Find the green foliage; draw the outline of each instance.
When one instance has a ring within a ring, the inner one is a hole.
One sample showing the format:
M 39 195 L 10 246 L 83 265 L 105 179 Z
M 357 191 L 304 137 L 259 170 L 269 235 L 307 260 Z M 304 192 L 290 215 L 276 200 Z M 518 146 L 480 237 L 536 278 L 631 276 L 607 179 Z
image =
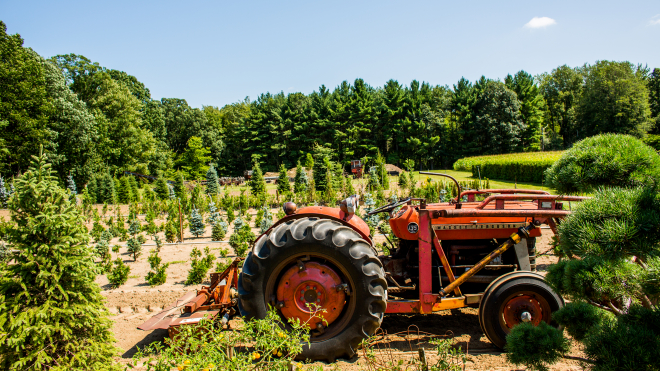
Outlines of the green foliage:
M 304 168 L 308 170 L 313 169 L 314 165 L 315 164 L 314 159 L 311 153 L 307 153 L 305 157 L 305 161 Z
M 294 184 L 294 192 L 297 193 L 305 192 L 308 188 L 309 180 L 306 172 L 301 165 L 299 160 L 296 169 Z
M 655 187 L 641 187 L 630 189 L 604 189 L 595 193 L 594 198 L 582 202 L 580 206 L 574 210 L 571 217 L 562 222 L 558 230 L 561 243 L 558 251 L 567 256 L 591 257 L 608 260 L 623 259 L 632 255 L 645 259 L 657 255 L 659 251 L 658 246 L 660 242 L 660 198 Z
M 147 274 L 145 278 L 149 285 L 153 287 L 164 284 L 167 278 L 166 269 L 169 267 L 170 263 L 162 264 L 162 259 L 158 255 L 158 250 L 152 250 L 148 258 L 148 260 L 151 270 Z
M 134 218 L 130 221 L 129 226 L 128 233 L 134 236 L 141 232 L 142 228 L 140 221 L 136 218 Z
M 461 171 L 471 171 L 474 178 L 478 178 L 479 174 L 483 178 L 508 180 L 522 182 L 531 182 L 542 183 L 545 171 L 553 165 L 561 156 L 563 152 L 558 151 L 554 152 L 540 152 L 518 153 L 499 155 L 468 157 L 460 159 L 453 164 L 453 169 Z
M 583 341 L 591 331 L 598 330 L 605 322 L 613 320 L 613 315 L 606 311 L 584 302 L 573 302 L 567 304 L 552 314 L 552 318 L 560 325 L 565 327 L 568 333 L 577 341 Z
M 205 233 L 205 225 L 202 217 L 197 209 L 192 209 L 189 219 L 189 227 L 190 233 L 198 237 Z
M 649 183 L 660 177 L 660 157 L 653 148 L 646 145 L 640 140 L 627 135 L 611 134 L 603 134 L 585 139 L 577 143 L 569 150 L 563 153 L 562 157 L 553 164 L 545 173 L 545 181 L 547 185 L 554 188 L 560 193 L 565 194 L 583 192 L 592 192 L 603 186 L 631 187 Z
M 177 241 L 179 236 L 179 232 L 177 229 L 176 224 L 173 219 L 171 219 L 166 222 L 165 227 L 165 238 L 168 243 L 173 243 Z
M 209 248 L 205 246 L 203 258 L 201 251 L 196 247 L 194 247 L 190 255 L 192 260 L 191 263 L 191 268 L 189 272 L 188 271 L 188 276 L 185 282 L 186 285 L 201 284 L 206 276 L 207 272 L 212 266 L 213 261 L 215 260 L 215 256 L 211 254 Z
M 170 192 L 169 189 L 167 181 L 163 176 L 159 176 L 155 183 L 155 186 L 154 190 L 156 194 L 160 200 L 165 200 L 169 199 Z
M 211 152 L 209 148 L 204 146 L 201 138 L 193 136 L 189 138 L 185 152 L 181 156 L 178 163 L 186 173 L 189 179 L 197 180 L 201 180 L 208 171 L 208 164 L 211 159 L 211 156 L 209 156 Z
M 544 371 L 548 369 L 547 365 L 557 362 L 562 356 L 570 350 L 570 341 L 564 337 L 561 331 L 542 321 L 537 327 L 531 323 L 522 323 L 515 326 L 507 337 L 507 342 L 505 348 L 507 352 L 506 357 L 509 362 L 518 365 L 524 365 L 532 370 Z
M 212 230 L 211 237 L 212 241 L 221 241 L 225 238 L 226 234 L 226 230 L 223 227 L 219 221 L 218 223 L 214 224 Z
M 134 356 L 132 365 L 144 364 L 147 371 L 158 371 L 169 370 L 175 367 L 193 370 L 266 370 L 283 371 L 303 369 L 302 363 L 295 363 L 296 356 L 302 352 L 302 347 L 309 339 L 306 324 L 293 322 L 286 324 L 275 311 L 270 311 L 266 318 L 247 321 L 241 325 L 241 331 L 222 331 L 217 322 L 203 321 L 195 325 L 181 327 L 181 332 L 172 339 L 166 339 L 165 343 L 155 342 L 140 350 Z M 226 348 L 235 350 L 231 356 L 227 353 Z
M 208 170 L 206 174 L 206 193 L 212 196 L 218 194 L 219 192 L 218 176 L 216 171 L 213 165 L 210 165 Z
M 142 251 L 142 244 L 137 238 L 133 237 L 127 240 L 127 250 L 133 257 L 133 258 L 135 262 L 140 255 L 141 255 Z
M 13 255 L 14 265 L 0 264 L 0 331 L 4 334 L 0 341 L 0 367 L 9 370 L 44 369 L 55 367 L 73 369 L 118 369 L 113 360 L 117 350 L 112 346 L 114 341 L 111 331 L 112 323 L 106 318 L 108 314 L 98 285 L 94 282 L 97 270 L 94 263 L 92 251 L 88 246 L 89 239 L 82 215 L 69 201 L 67 191 L 59 187 L 50 164 L 46 164 L 46 156 L 41 153 L 39 157 L 35 157 L 29 169 L 20 177 L 15 180 L 16 192 L 9 202 L 12 223 L 7 229 L 6 241 L 12 249 L 19 251 Z
M 285 195 L 291 192 L 291 188 L 289 182 L 289 178 L 287 174 L 287 170 L 283 162 L 280 166 L 278 179 L 277 180 L 277 189 L 280 194 L 281 195 Z
M 266 189 L 266 184 L 263 175 L 263 173 L 258 162 L 256 160 L 253 165 L 252 172 L 252 176 L 249 182 L 249 186 L 252 194 L 258 197 L 265 197 Z
M 263 216 L 261 221 L 257 224 L 260 229 L 261 233 L 265 233 L 273 224 L 272 215 L 268 207 L 264 206 L 262 210 L 263 212 Z
M 657 370 L 660 357 L 660 308 L 648 309 L 637 306 L 632 306 L 627 315 L 619 316 L 617 321 L 607 321 L 596 331 L 589 334 L 584 341 L 585 346 L 584 351 L 588 358 L 594 362 L 592 369 L 596 371 L 632 370 Z
M 107 276 L 108 280 L 113 287 L 118 287 L 124 284 L 128 279 L 130 272 L 130 267 L 124 264 L 122 258 L 117 258 L 114 262 L 114 267 L 110 271 L 110 272 Z

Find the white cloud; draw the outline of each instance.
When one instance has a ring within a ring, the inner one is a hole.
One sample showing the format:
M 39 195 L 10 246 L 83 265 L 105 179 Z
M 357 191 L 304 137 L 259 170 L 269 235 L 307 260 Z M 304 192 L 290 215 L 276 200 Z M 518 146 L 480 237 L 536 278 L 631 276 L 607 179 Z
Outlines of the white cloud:
M 536 28 L 544 28 L 557 23 L 554 19 L 547 17 L 534 17 L 523 27 L 535 29 Z
M 660 25 L 660 14 L 653 16 L 652 18 L 649 22 L 649 25 Z

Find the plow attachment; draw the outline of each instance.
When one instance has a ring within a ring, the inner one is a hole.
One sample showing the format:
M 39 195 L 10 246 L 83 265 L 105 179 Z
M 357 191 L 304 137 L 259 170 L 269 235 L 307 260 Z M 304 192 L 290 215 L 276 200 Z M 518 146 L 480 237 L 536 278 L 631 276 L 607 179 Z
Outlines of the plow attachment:
M 139 326 L 138 329 L 148 331 L 156 329 L 167 329 L 170 337 L 174 336 L 178 331 L 179 326 L 191 325 L 196 324 L 203 319 L 216 320 L 220 318 L 223 325 L 227 324 L 230 316 L 235 315 L 238 296 L 237 290 L 238 272 L 238 265 L 242 258 L 236 258 L 223 273 L 211 273 L 211 282 L 210 286 L 204 286 L 199 290 L 188 292 L 171 305 Z

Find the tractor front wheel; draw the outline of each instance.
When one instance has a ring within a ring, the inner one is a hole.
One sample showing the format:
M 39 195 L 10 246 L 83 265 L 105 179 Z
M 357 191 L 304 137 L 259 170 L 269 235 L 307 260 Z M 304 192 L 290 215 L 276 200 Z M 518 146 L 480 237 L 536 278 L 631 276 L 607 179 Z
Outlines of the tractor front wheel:
M 246 260 L 238 282 L 239 306 L 242 315 L 248 318 L 265 318 L 269 307 L 275 308 L 284 320 L 299 320 L 309 328 L 311 337 L 309 345 L 305 344 L 298 358 L 333 362 L 337 358 L 350 358 L 354 356 L 360 342 L 374 333 L 381 324 L 386 307 L 387 286 L 382 265 L 373 248 L 352 229 L 334 221 L 318 218 L 302 218 L 283 223 L 258 240 Z
M 552 313 L 564 306 L 563 299 L 552 290 L 539 274 L 528 272 L 513 272 L 499 278 L 491 283 L 484 293 L 479 308 L 479 321 L 483 331 L 491 342 L 499 348 L 504 348 L 506 341 L 506 337 L 514 326 L 523 322 L 530 322 L 536 325 L 543 321 L 558 328 L 551 318 Z

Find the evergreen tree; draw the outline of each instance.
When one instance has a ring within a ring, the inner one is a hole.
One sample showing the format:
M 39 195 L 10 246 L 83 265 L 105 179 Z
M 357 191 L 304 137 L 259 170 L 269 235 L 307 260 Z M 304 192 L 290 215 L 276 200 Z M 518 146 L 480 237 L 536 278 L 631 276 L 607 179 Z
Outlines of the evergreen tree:
M 309 180 L 307 176 L 306 172 L 301 165 L 300 161 L 298 161 L 296 169 L 296 173 L 294 183 L 294 193 L 300 193 L 306 191 L 308 186 Z
M 132 201 L 132 197 L 131 193 L 130 182 L 127 176 L 125 176 L 116 181 L 117 187 L 117 197 L 119 202 L 123 204 L 127 204 Z
M 219 192 L 218 176 L 216 171 L 213 165 L 210 165 L 210 166 L 206 174 L 206 193 L 212 196 L 218 194 Z
M 127 250 L 133 257 L 133 258 L 135 262 L 140 255 L 141 255 L 142 249 L 142 243 L 134 236 L 130 238 L 129 238 L 127 242 Z
M 116 201 L 116 194 L 114 181 L 112 177 L 109 173 L 105 173 L 100 180 L 100 185 L 98 191 L 97 202 L 101 203 L 114 204 Z
M 266 186 L 262 171 L 258 162 L 255 160 L 252 170 L 252 176 L 249 182 L 250 187 L 252 195 L 261 198 L 265 197 L 266 190 Z
M 184 198 L 185 190 L 184 179 L 183 174 L 181 171 L 177 171 L 176 178 L 174 186 L 174 190 L 177 197 L 182 198 L 180 199 Z
M 402 172 L 399 176 L 398 181 L 399 188 L 404 189 L 408 188 L 408 177 L 406 172 Z
M 97 178 L 96 176 L 92 176 L 86 187 L 91 203 L 95 204 L 98 203 L 98 195 Z
M 385 159 L 378 150 L 375 161 L 376 169 L 376 173 L 379 181 L 383 189 L 388 190 L 389 188 L 389 176 L 387 172 Z
M 4 180 L 1 175 L 0 178 L 0 207 L 5 208 L 7 208 L 8 205 L 9 195 L 5 186 L 5 184 Z
M 139 202 L 140 202 L 139 195 L 137 180 L 136 180 L 135 176 L 128 176 L 129 180 L 130 188 L 132 197 L 132 201 Z
M 203 221 L 202 217 L 197 209 L 193 207 L 189 220 L 189 227 L 190 233 L 198 237 L 205 233 L 205 225 Z
M 171 200 L 175 200 L 177 198 L 175 193 L 174 191 L 174 187 L 172 185 L 168 184 L 169 194 L 169 199 Z
M 169 191 L 168 184 L 165 178 L 164 178 L 161 174 L 156 181 L 154 190 L 160 200 L 165 200 L 169 198 Z
M 543 115 L 544 103 L 543 98 L 532 76 L 528 73 L 524 71 L 520 71 L 513 77 L 509 74 L 505 79 L 505 83 L 507 87 L 515 92 L 520 103 L 520 114 L 525 127 L 521 135 L 523 150 L 528 151 L 537 151 L 540 149 L 541 135 L 541 125 L 543 121 Z
M 280 166 L 278 179 L 277 182 L 277 188 L 280 195 L 285 195 L 291 192 L 291 190 L 289 182 L 289 178 L 287 174 L 287 170 L 283 162 Z
M 140 221 L 136 218 L 134 218 L 130 221 L 129 226 L 128 233 L 135 237 L 141 230 L 141 225 Z
M 314 159 L 311 153 L 307 153 L 305 158 L 305 162 L 304 167 L 308 170 L 313 169 L 314 167 Z
M 213 226 L 220 220 L 220 215 L 213 201 L 212 200 L 209 204 L 209 216 L 207 220 L 208 223 Z
M 224 239 L 226 235 L 226 231 L 221 224 L 221 222 L 218 222 L 213 225 L 212 229 L 212 233 L 211 238 L 212 236 L 212 241 L 220 241 Z
M 14 370 L 59 368 L 64 369 L 119 369 L 112 360 L 118 350 L 113 346 L 114 340 L 111 332 L 112 324 L 107 318 L 108 313 L 99 286 L 95 283 L 96 271 L 91 250 L 87 245 L 89 239 L 83 218 L 75 206 L 70 203 L 64 189 L 60 188 L 44 154 L 34 158 L 30 169 L 16 180 L 17 190 L 9 205 L 14 223 L 8 228 L 7 241 L 12 248 L 19 251 L 12 256 L 16 264 L 0 266 L 2 279 L 0 286 L 0 327 L 4 337 L 0 341 L 0 363 L 3 369 Z
M 71 202 L 76 200 L 77 190 L 75 182 L 71 174 L 70 173 L 67 177 L 67 189 L 71 192 L 70 197 Z
M 148 260 L 151 270 L 147 274 L 145 279 L 150 285 L 152 287 L 164 284 L 167 278 L 166 269 L 169 267 L 170 263 L 162 264 L 162 259 L 158 255 L 158 250 L 152 250 Z

